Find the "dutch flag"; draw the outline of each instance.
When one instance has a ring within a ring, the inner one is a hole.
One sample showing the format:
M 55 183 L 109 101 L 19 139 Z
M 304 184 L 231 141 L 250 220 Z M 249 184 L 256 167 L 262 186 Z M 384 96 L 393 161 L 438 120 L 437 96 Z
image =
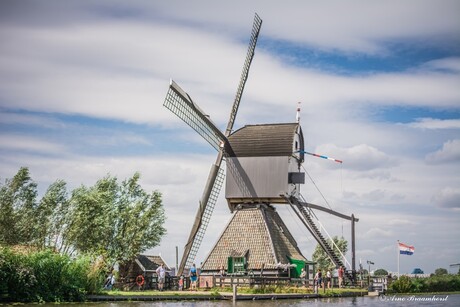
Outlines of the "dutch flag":
M 399 246 L 399 252 L 400 254 L 411 255 L 413 254 L 415 249 L 414 246 L 410 246 L 406 244 L 398 242 Z

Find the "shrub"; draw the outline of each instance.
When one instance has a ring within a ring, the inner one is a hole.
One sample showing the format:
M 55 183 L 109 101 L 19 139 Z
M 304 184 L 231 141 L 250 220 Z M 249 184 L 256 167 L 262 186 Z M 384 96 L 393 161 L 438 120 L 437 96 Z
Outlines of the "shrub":
M 460 277 L 455 275 L 442 275 L 438 276 L 434 275 L 436 276 L 430 276 L 432 277 L 426 279 L 426 285 L 427 291 L 434 292 L 456 291 L 460 291 Z
M 83 257 L 73 260 L 66 256 L 55 253 L 49 250 L 28 253 L 14 252 L 6 248 L 0 248 L 0 299 L 3 301 L 14 302 L 32 302 L 30 301 L 41 302 L 80 301 L 84 300 L 87 293 L 93 293 L 100 289 L 103 282 L 103 277 L 102 270 L 98 268 L 94 269 L 91 259 L 88 257 Z
M 460 291 L 460 276 L 451 274 L 449 275 L 438 275 L 440 276 L 433 275 L 427 278 L 410 278 L 406 276 L 401 276 L 397 281 L 393 282 L 390 286 L 390 290 L 400 293 L 407 293 L 412 292 L 416 293 L 427 292 L 441 292 L 456 291 Z
M 448 275 L 448 273 L 447 269 L 443 268 L 438 268 L 436 269 L 434 274 L 437 275 Z
M 412 292 L 419 293 L 423 292 L 427 292 L 426 278 L 415 278 L 411 280 L 413 286 L 412 288 Z
M 374 276 L 386 276 L 388 275 L 388 271 L 384 269 L 378 269 L 374 271 Z
M 390 285 L 391 290 L 392 290 L 398 293 L 406 293 L 411 292 L 411 291 L 413 287 L 411 280 L 408 276 L 400 276 L 398 280 L 394 282 Z

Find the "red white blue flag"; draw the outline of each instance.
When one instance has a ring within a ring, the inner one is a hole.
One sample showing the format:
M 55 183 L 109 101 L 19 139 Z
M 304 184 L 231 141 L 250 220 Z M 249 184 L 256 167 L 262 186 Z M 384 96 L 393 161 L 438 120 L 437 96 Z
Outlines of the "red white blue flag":
M 406 244 L 398 242 L 399 248 L 399 252 L 400 254 L 411 255 L 413 254 L 415 249 L 414 246 L 410 246 Z

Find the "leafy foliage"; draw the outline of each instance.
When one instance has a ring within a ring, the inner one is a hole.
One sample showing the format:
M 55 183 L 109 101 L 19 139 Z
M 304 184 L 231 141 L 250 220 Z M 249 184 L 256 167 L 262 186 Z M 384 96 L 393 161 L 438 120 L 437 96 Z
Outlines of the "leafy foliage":
M 22 167 L 13 178 L 5 181 L 5 184 L 0 186 L 0 243 L 11 245 L 28 243 L 32 241 L 36 235 L 36 219 L 35 210 L 37 206 L 36 202 L 37 192 L 37 184 L 32 181 L 28 168 Z
M 409 293 L 438 292 L 460 291 L 460 276 L 451 274 L 445 275 L 433 275 L 427 278 L 410 278 L 407 276 L 401 276 L 398 280 L 394 282 L 390 285 L 390 289 L 395 292 L 402 293 Z
M 434 273 L 434 274 L 438 276 L 443 275 L 447 275 L 448 273 L 447 269 L 443 268 L 437 268 Z
M 83 186 L 73 191 L 71 202 L 70 224 L 65 238 L 80 252 L 102 255 L 110 262 L 126 262 L 147 249 L 158 245 L 166 230 L 163 226 L 165 218 L 161 200 L 161 194 L 156 191 L 150 194 L 144 191 L 139 184 L 140 175 L 136 172 L 133 177 L 126 180 L 119 184 L 116 178 L 108 176 L 98 181 L 94 187 L 87 188 Z
M 62 180 L 58 180 L 51 184 L 45 194 L 40 201 L 37 210 L 37 230 L 38 228 L 36 245 L 41 248 L 51 247 L 61 251 L 63 234 L 69 221 L 68 222 L 69 215 L 68 217 L 69 206 L 68 195 L 66 187 L 66 183 Z
M 8 246 L 20 245 L 32 245 L 41 249 L 50 248 L 68 255 L 80 255 L 87 254 L 101 256 L 111 266 L 116 262 L 124 262 L 130 260 L 140 253 L 159 244 L 162 237 L 167 231 L 163 226 L 165 219 L 161 193 L 157 191 L 148 194 L 139 184 L 140 174 L 136 173 L 131 177 L 120 183 L 116 178 L 109 175 L 98 181 L 92 187 L 81 186 L 73 190 L 69 199 L 66 184 L 62 179 L 51 184 L 41 200 L 37 203 L 37 184 L 31 180 L 28 168 L 22 167 L 12 180 L 6 180 L 4 185 L 0 185 L 0 244 Z
M 386 276 L 388 275 L 388 271 L 384 269 L 378 269 L 374 271 L 374 275 L 377 276 Z
M 83 301 L 87 293 L 94 293 L 99 289 L 104 277 L 103 271 L 95 266 L 96 262 L 87 257 L 82 257 L 72 261 L 68 256 L 58 254 L 49 250 L 27 253 L 13 251 L 8 248 L 0 248 L 0 300 L 10 302 L 14 301 L 23 302 L 29 302 L 33 301 L 40 302 L 47 301 L 51 302 L 68 301 Z M 93 287 L 96 283 L 99 287 Z
M 313 261 L 317 261 L 318 266 L 322 271 L 333 270 L 336 268 L 335 264 L 332 262 L 326 253 L 322 248 L 321 245 L 317 244 L 317 245 L 314 252 L 312 257 Z M 332 239 L 332 240 L 328 240 L 328 244 L 333 247 L 332 241 L 333 241 L 340 251 L 344 254 L 347 252 L 348 248 L 348 243 L 343 237 L 339 238 L 335 235 Z M 335 246 L 333 250 L 336 250 Z
M 28 168 L 22 167 L 13 178 L 5 180 L 5 184 L 0 184 L 0 299 L 8 301 L 68 301 L 83 300 L 85 293 L 97 292 L 103 283 L 103 273 L 107 267 L 133 259 L 136 255 L 159 244 L 166 230 L 163 226 L 165 219 L 161 193 L 157 191 L 148 194 L 139 184 L 140 174 L 136 173 L 131 177 L 120 183 L 117 178 L 108 175 L 90 187 L 82 186 L 73 190 L 69 199 L 65 181 L 59 180 L 51 184 L 41 200 L 37 203 L 37 185 L 31 178 Z M 20 247 L 32 247 L 33 253 L 17 253 L 1 246 Z
M 400 276 L 399 279 L 392 283 L 390 286 L 392 290 L 398 293 L 409 293 L 413 289 L 413 285 L 410 278 L 407 276 Z

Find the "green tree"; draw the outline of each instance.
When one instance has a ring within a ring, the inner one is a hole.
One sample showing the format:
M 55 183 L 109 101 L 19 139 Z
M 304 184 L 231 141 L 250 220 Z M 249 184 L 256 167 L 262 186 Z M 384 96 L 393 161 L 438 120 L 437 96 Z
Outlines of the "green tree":
M 447 269 L 443 268 L 438 268 L 436 269 L 434 274 L 438 276 L 443 275 L 447 275 L 448 273 Z
M 106 243 L 108 240 L 112 225 L 110 223 L 113 208 L 115 204 L 116 193 L 117 187 L 116 178 L 108 176 L 96 182 L 95 186 L 89 188 L 82 185 L 82 186 L 73 190 L 70 202 L 69 224 L 63 236 L 64 244 L 64 252 L 68 254 L 73 254 L 74 252 L 96 254 L 104 253 Z
M 38 229 L 38 234 L 37 245 L 43 248 L 46 247 L 52 247 L 60 252 L 62 245 L 62 237 L 69 219 L 69 203 L 66 183 L 62 180 L 58 180 L 51 184 L 40 201 L 37 209 Z
M 113 226 L 106 249 L 108 252 L 108 258 L 114 261 L 123 262 L 130 260 L 140 253 L 159 244 L 166 230 L 163 226 L 165 219 L 164 211 L 162 205 L 162 195 L 157 190 L 149 194 L 139 186 L 140 173 L 135 173 L 132 178 L 126 180 L 119 186 L 114 210 L 112 212 L 112 222 Z
M 317 262 L 319 268 L 324 271 L 328 269 L 332 270 L 336 268 L 336 266 L 322 248 L 320 244 L 317 244 L 314 252 L 312 257 L 313 261 Z M 328 243 L 331 247 L 333 246 L 332 241 L 334 242 L 337 247 L 338 247 L 342 254 L 346 253 L 348 249 L 348 243 L 343 237 L 339 238 L 335 235 L 332 240 L 328 239 Z M 337 255 L 338 253 L 337 248 L 334 246 L 333 248 Z
M 34 241 L 37 237 L 36 224 L 37 226 L 35 210 L 37 206 L 36 200 L 37 194 L 37 184 L 31 179 L 28 167 L 21 167 L 16 175 L 11 179 L 5 180 L 5 184 L 0 186 L 0 243 L 9 245 L 22 244 L 28 244 Z
M 388 271 L 384 269 L 378 269 L 374 271 L 374 275 L 377 276 L 386 276 L 388 275 Z
M 61 179 L 51 184 L 38 204 L 36 200 L 37 196 L 37 184 L 31 180 L 28 168 L 22 167 L 13 178 L 6 180 L 4 185 L 0 185 L 0 244 L 12 245 L 19 244 L 33 244 L 41 248 L 50 247 L 66 255 L 81 254 L 89 254 L 102 257 L 111 264 L 130 260 L 138 254 L 148 249 L 158 245 L 166 230 L 163 226 L 165 219 L 161 193 L 157 191 L 148 194 L 139 184 L 140 174 L 136 173 L 121 183 L 116 178 L 109 175 L 98 181 L 91 187 L 81 186 L 73 190 L 69 200 L 65 182 Z
M 82 186 L 74 190 L 70 201 L 71 209 L 69 226 L 64 236 L 66 246 L 65 251 L 70 254 L 74 252 L 102 255 L 110 264 L 130 260 L 138 254 L 159 244 L 161 237 L 167 232 L 163 226 L 165 219 L 164 211 L 162 205 L 161 193 L 157 191 L 150 194 L 141 188 L 138 182 L 140 178 L 139 173 L 135 173 L 132 177 L 119 184 L 116 177 L 108 176 L 98 181 L 94 186 L 89 188 Z

